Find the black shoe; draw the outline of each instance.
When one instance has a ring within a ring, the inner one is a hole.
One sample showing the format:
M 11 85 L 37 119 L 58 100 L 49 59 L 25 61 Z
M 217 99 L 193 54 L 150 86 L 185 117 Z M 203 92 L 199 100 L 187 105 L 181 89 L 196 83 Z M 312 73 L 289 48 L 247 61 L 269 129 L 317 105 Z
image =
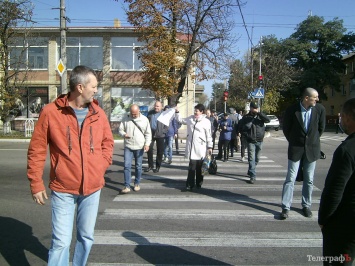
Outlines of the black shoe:
M 305 206 L 302 210 L 304 216 L 308 218 L 311 218 L 313 216 L 311 211 L 310 208 L 306 207 Z
M 154 169 L 153 170 L 154 173 L 158 173 L 160 169 L 160 167 L 157 167 Z
M 223 158 L 220 156 L 215 157 L 216 160 L 221 160 Z
M 285 209 L 283 209 L 280 215 L 280 219 L 283 220 L 287 219 L 288 217 L 289 210 Z
M 192 191 L 193 189 L 193 187 L 189 186 L 187 186 L 186 189 L 188 191 Z
M 223 162 L 227 162 L 227 159 L 224 159 Z
M 149 172 L 154 169 L 151 167 L 149 167 L 145 169 L 144 168 L 144 172 Z
M 250 180 L 246 182 L 248 182 L 250 184 L 254 184 L 255 182 L 255 178 L 250 177 Z

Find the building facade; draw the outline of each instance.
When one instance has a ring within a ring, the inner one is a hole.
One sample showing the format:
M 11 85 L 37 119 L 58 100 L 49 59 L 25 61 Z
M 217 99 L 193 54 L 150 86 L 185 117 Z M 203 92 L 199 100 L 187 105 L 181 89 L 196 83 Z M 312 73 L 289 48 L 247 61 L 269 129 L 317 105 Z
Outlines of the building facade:
M 91 28 L 68 28 L 66 35 L 67 72 L 69 78 L 71 69 L 78 65 L 85 65 L 92 68 L 97 72 L 99 79 L 99 85 L 96 97 L 100 105 L 105 111 L 110 121 L 113 132 L 117 129 L 120 119 L 129 113 L 129 106 L 134 103 L 139 105 L 144 113 L 153 108 L 156 98 L 153 92 L 141 88 L 142 67 L 137 51 L 143 44 L 138 41 L 138 36 L 133 27 L 107 27 Z M 24 88 L 21 92 L 21 97 L 18 102 L 19 108 L 13 118 L 15 129 L 23 129 L 24 122 L 30 118 L 35 120 L 42 107 L 56 98 L 61 91 L 61 78 L 57 69 L 60 58 L 60 32 L 58 28 L 33 28 L 31 37 L 23 43 L 23 39 L 11 47 L 10 61 L 20 69 L 29 69 L 24 80 Z M 193 114 L 195 83 L 192 72 L 186 83 L 186 87 L 180 100 L 179 107 L 181 113 L 187 116 Z M 161 99 L 166 105 L 167 99 Z
M 341 79 L 340 91 L 336 91 L 335 89 L 328 88 L 324 90 L 328 98 L 327 100 L 323 100 L 322 103 L 326 109 L 328 120 L 327 122 L 330 124 L 335 124 L 335 122 L 337 115 L 341 110 L 344 102 L 348 99 L 355 97 L 355 53 L 351 53 L 343 57 L 343 61 L 345 65 L 345 70 L 340 77 Z

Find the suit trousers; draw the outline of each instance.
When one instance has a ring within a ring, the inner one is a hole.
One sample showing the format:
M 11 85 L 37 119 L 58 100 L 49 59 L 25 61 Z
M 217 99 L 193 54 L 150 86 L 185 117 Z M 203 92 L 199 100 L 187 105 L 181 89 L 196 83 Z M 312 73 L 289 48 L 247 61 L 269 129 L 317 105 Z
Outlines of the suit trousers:
M 202 186 L 203 181 L 202 168 L 203 160 L 190 160 L 189 164 L 187 181 L 186 182 L 186 186 L 192 188 L 195 186 L 195 182 L 198 187 Z M 196 181 L 195 179 L 196 176 Z
M 148 153 L 147 152 L 148 158 L 148 166 L 152 168 L 154 168 L 153 165 L 154 167 L 153 153 L 155 141 L 156 143 L 156 149 L 157 153 L 156 158 L 156 168 L 160 168 L 162 161 L 164 150 L 164 138 L 153 138 L 151 143 L 150 146 Z

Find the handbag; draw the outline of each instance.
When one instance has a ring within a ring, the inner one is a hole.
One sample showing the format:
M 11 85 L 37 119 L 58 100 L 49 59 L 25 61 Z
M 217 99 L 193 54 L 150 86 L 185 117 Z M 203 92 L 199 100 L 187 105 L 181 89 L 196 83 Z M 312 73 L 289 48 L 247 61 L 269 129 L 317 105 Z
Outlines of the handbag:
M 140 131 L 144 136 L 144 134 L 142 130 L 134 120 L 133 119 L 131 120 Z

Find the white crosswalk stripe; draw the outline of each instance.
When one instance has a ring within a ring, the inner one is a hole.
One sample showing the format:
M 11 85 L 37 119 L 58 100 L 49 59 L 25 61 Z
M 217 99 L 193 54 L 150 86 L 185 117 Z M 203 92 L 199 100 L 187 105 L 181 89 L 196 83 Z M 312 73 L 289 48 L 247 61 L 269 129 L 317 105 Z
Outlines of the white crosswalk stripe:
M 317 213 L 314 207 L 312 219 L 304 217 L 300 211 L 302 183 L 296 182 L 293 203 L 299 209 L 290 211 L 288 220 L 282 222 L 278 217 L 281 209 L 281 195 L 287 169 L 263 154 L 257 168 L 256 184 L 248 184 L 249 177 L 246 175 L 249 163 L 240 161 L 240 152 L 237 157 L 231 158 L 226 162 L 218 161 L 218 174 L 205 176 L 202 188 L 191 191 L 186 191 L 185 183 L 187 175 L 188 161 L 181 156 L 182 151 L 179 156 L 174 156 L 172 165 L 163 164 L 158 173 L 149 172 L 143 174 L 141 181 L 141 191 L 115 195 L 109 207 L 99 214 L 95 235 L 95 241 L 89 265 L 207 265 L 252 265 L 237 257 L 225 257 L 221 255 L 227 249 L 235 248 L 237 253 L 245 251 L 262 252 L 266 249 L 276 254 L 275 261 L 264 265 L 286 265 L 282 255 L 285 249 L 310 249 L 319 251 L 322 246 L 322 236 L 320 230 L 317 230 Z M 178 255 L 174 259 L 153 263 L 151 259 L 146 261 L 135 254 L 135 249 L 145 247 L 161 248 L 175 249 L 189 256 L 200 256 L 193 261 L 188 262 Z M 313 205 L 318 206 L 320 198 L 320 189 L 314 186 Z M 104 251 L 108 253 L 103 262 L 95 260 L 95 252 Z M 120 171 L 119 184 L 123 184 L 122 165 L 113 167 Z M 308 265 L 307 258 L 305 254 L 298 265 Z M 121 249 L 128 253 L 131 257 L 120 255 L 119 260 L 117 254 Z M 210 248 L 216 249 L 214 256 L 210 254 Z M 185 250 L 194 249 L 193 255 Z M 131 172 L 134 176 L 134 166 Z M 204 259 L 210 259 L 203 263 Z

